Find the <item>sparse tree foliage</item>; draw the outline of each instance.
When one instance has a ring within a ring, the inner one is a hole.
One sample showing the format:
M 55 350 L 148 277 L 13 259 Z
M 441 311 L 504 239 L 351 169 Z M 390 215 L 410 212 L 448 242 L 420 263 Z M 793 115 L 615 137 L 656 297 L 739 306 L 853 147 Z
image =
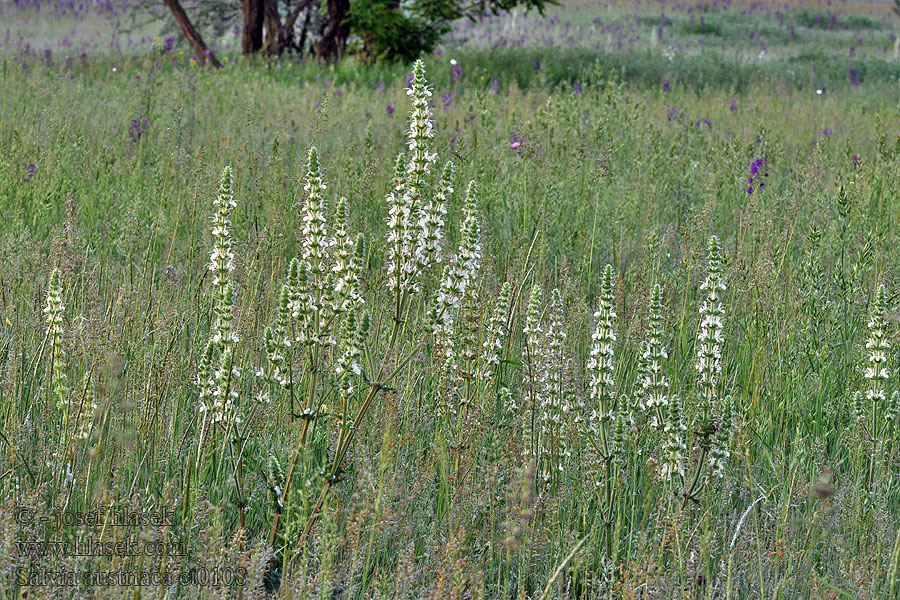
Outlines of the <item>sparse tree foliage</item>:
M 481 0 L 470 2 L 459 0 L 243 0 L 199 0 L 193 10 L 199 27 L 210 30 L 214 38 L 221 38 L 241 20 L 241 48 L 244 55 L 257 54 L 280 55 L 289 50 L 301 55 L 309 54 L 324 60 L 334 60 L 349 52 L 354 52 L 367 62 L 402 59 L 409 60 L 434 48 L 456 20 L 466 18 L 474 20 L 485 14 L 497 14 L 519 7 L 541 11 L 557 0 Z M 178 0 L 165 0 L 185 36 L 203 60 L 212 55 Z

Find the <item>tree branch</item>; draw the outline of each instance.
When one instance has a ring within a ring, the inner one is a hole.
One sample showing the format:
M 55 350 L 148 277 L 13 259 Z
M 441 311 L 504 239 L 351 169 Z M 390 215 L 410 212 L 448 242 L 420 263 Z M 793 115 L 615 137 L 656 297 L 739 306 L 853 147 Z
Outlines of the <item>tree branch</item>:
M 302 11 L 308 7 L 312 4 L 313 0 L 300 0 L 294 8 L 288 17 L 285 23 L 285 28 L 289 30 L 293 28 Z
M 194 28 L 182 6 L 178 0 L 163 0 L 165 5 L 169 8 L 185 36 L 194 49 L 198 62 L 203 65 L 208 63 L 215 68 L 220 68 L 222 65 L 215 56 L 213 52 L 208 48 L 198 31 Z

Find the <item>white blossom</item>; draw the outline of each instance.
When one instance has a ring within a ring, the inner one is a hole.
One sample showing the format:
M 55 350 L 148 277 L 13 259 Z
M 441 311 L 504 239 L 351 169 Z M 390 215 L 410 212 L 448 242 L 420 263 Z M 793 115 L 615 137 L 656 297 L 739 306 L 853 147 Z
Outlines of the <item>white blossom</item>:
M 596 430 L 602 422 L 610 420 L 615 402 L 615 388 L 614 373 L 615 365 L 614 344 L 616 340 L 615 326 L 617 317 L 614 307 L 613 282 L 613 271 L 611 265 L 606 265 L 601 278 L 601 291 L 598 308 L 594 315 L 596 326 L 591 338 L 592 342 L 587 367 L 589 378 L 589 393 L 590 405 L 589 423 Z

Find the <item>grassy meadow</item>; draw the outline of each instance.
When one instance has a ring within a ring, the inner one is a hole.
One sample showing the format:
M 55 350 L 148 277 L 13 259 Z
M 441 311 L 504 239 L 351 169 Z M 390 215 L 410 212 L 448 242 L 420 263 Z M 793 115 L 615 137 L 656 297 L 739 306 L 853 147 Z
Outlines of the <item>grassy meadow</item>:
M 60 3 L 8 5 L 0 13 L 14 23 L 0 54 L 0 598 L 757 598 L 900 599 L 900 243 L 900 71 L 893 17 L 886 4 L 665 4 L 571 2 L 544 15 L 509 15 L 460 26 L 424 64 L 430 99 L 410 66 L 241 59 L 222 41 L 224 69 L 201 70 L 183 47 L 148 38 L 78 47 L 89 29 L 122 26 L 101 2 L 80 14 Z M 67 522 L 61 517 L 114 509 L 139 514 L 172 513 L 166 526 Z M 142 552 L 78 552 L 77 543 L 159 543 Z

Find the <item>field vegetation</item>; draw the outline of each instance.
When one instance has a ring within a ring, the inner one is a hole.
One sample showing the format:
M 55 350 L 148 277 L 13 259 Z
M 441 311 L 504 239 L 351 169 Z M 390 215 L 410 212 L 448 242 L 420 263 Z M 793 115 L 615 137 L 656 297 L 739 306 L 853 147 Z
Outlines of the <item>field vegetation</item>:
M 862 3 L 568 3 L 541 16 L 516 14 L 459 24 L 443 46 L 414 65 L 239 58 L 229 37 L 212 41 L 225 67 L 201 69 L 179 41 L 154 36 L 154 22 L 125 32 L 130 14 L 114 5 L 22 2 L 1 6 L 0 99 L 0 597 L 181 598 L 900 598 L 900 343 L 900 146 L 897 128 L 900 69 L 893 16 L 887 6 Z M 22 573 L 67 569 L 77 572 L 242 573 L 213 583 L 23 586 Z M 175 512 L 171 526 L 138 529 L 62 525 L 19 516 L 84 512 L 104 507 Z M 128 539 L 167 541 L 179 550 L 146 556 L 38 551 L 24 542 Z

